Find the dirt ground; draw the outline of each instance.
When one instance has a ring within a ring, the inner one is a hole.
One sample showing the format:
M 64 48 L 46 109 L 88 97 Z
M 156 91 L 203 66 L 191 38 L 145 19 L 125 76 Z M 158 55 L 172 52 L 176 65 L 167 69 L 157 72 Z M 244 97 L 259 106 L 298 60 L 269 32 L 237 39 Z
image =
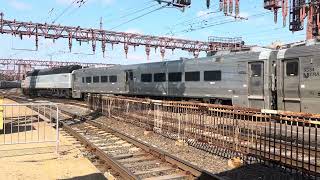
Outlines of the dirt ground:
M 56 153 L 56 142 L 29 143 L 32 141 L 44 141 L 55 140 L 57 131 L 48 124 L 44 122 L 39 122 L 41 123 L 27 124 L 32 127 L 28 129 L 20 129 L 19 133 L 16 131 L 9 131 L 9 133 L 4 135 L 4 131 L 0 131 L 0 179 L 9 180 L 23 179 L 42 180 L 67 179 L 83 177 L 87 179 L 101 179 L 101 175 L 94 165 L 86 158 L 82 156 L 80 150 L 76 148 L 68 137 L 64 137 L 60 133 L 59 154 Z M 18 115 L 18 110 L 13 108 L 14 116 Z M 16 103 L 9 100 L 5 100 L 4 103 Z M 6 145 L 14 143 L 28 143 L 26 144 L 20 144 Z M 33 112 L 29 111 L 29 115 L 33 115 Z M 24 112 L 21 108 L 20 112 Z

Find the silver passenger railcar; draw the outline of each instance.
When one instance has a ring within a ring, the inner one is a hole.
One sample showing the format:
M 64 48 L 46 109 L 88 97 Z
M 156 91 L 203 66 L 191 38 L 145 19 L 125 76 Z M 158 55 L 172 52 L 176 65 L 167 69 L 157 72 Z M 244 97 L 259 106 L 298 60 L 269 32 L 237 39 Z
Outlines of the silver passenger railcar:
M 124 68 L 126 66 L 112 66 L 114 67 L 86 68 L 77 70 L 73 72 L 73 80 L 74 78 L 72 93 L 72 98 L 84 98 L 88 93 L 115 94 L 127 94 L 130 92 L 126 88 L 126 82 L 125 78 L 126 76 L 126 72 Z
M 316 113 L 320 113 L 320 45 L 311 45 L 309 46 L 300 46 L 282 50 L 279 51 L 277 55 L 277 95 L 278 109 L 292 111 Z
M 186 59 L 174 61 L 161 62 L 131 65 L 119 65 L 107 68 L 91 68 L 81 69 L 77 68 L 64 73 L 52 72 L 48 74 L 35 71 L 28 75 L 25 81 L 26 83 L 25 91 L 31 90 L 34 94 L 53 94 L 59 96 L 70 96 L 72 91 L 72 98 L 82 98 L 91 93 L 100 94 L 107 94 L 161 98 L 171 98 L 188 100 L 195 99 L 207 102 L 265 109 L 282 110 L 315 113 L 320 113 L 320 45 L 316 44 L 307 46 L 298 46 L 282 50 L 274 50 L 259 48 L 244 52 L 238 52 L 218 53 L 212 56 L 198 59 Z
M 192 59 L 173 61 L 121 66 L 117 66 L 110 68 L 93 68 L 78 70 L 74 72 L 75 79 L 73 91 L 73 97 L 77 98 L 82 97 L 87 93 L 116 94 L 124 94 L 134 96 L 147 96 L 167 98 L 196 99 L 214 103 L 235 105 L 270 109 L 276 106 L 272 100 L 275 89 L 271 87 L 273 82 L 270 77 L 274 70 L 272 70 L 274 60 L 270 59 L 276 57 L 276 52 L 264 49 L 261 51 L 253 52 L 255 51 L 222 54 L 194 60 Z M 116 81 L 109 81 L 113 78 L 116 77 Z

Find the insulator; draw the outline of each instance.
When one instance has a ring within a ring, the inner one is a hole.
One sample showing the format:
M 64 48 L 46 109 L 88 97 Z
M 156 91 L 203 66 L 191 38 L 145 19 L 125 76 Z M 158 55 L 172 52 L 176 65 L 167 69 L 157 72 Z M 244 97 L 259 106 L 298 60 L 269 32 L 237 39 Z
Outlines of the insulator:
M 0 32 L 3 33 L 3 18 L 4 14 L 2 13 L 0 13 Z
M 206 5 L 209 10 L 210 7 L 210 0 L 206 0 Z
M 31 38 L 31 31 L 29 31 L 29 38 Z M 32 25 L 32 22 L 30 20 L 30 25 Z
M 38 39 L 39 41 L 38 36 L 38 25 L 36 25 L 36 29 L 35 40 L 36 50 L 38 50 Z
M 104 40 L 103 40 L 101 45 L 102 49 L 103 57 L 105 57 L 106 44 Z
M 147 61 L 148 59 L 149 61 L 150 53 L 151 50 L 149 46 L 146 46 L 145 49 L 147 57 Z
M 235 13 L 236 17 L 239 16 L 240 13 L 240 9 L 239 0 L 235 0 Z
M 229 0 L 229 13 L 232 14 L 233 12 L 233 0 Z
M 126 59 L 128 58 L 128 54 L 129 46 L 126 44 L 124 44 L 124 48 Z
M 164 60 L 165 52 L 165 48 L 161 48 L 160 51 L 160 55 L 161 53 L 162 60 Z
M 96 48 L 96 40 L 92 40 L 92 49 L 94 54 L 95 54 Z
M 317 26 L 320 27 L 320 14 L 318 13 L 316 17 L 317 19 Z
M 68 35 L 69 45 L 69 50 L 71 53 L 72 45 L 72 35 L 70 31 Z
M 194 57 L 197 58 L 199 57 L 199 51 L 195 50 L 193 53 Z
M 19 34 L 21 41 L 23 39 L 23 35 L 21 33 Z
M 219 10 L 222 11 L 223 9 L 223 0 L 220 0 L 219 6 Z
M 277 16 L 278 12 L 277 14 L 278 10 L 279 9 L 274 9 L 274 22 L 277 23 L 277 20 L 278 16 L 277 18 L 278 14 Z
M 227 15 L 228 11 L 228 5 L 227 0 L 224 0 L 223 7 L 224 14 Z
M 283 23 L 284 28 L 286 25 L 286 19 L 288 11 L 288 6 L 287 8 L 288 4 L 287 5 L 288 1 L 289 0 L 282 0 L 282 9 Z

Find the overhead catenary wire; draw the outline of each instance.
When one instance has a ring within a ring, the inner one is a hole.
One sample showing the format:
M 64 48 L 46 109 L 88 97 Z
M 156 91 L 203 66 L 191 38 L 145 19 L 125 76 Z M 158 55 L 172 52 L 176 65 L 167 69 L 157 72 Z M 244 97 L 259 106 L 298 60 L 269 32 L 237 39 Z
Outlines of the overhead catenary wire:
M 68 11 L 76 4 L 78 4 L 78 5 L 77 9 L 76 8 L 73 12 L 72 10 L 72 13 L 78 9 L 80 8 L 90 0 L 73 0 L 68 7 L 65 8 L 52 22 L 52 23 L 56 23 L 58 19 L 59 19 Z M 69 16 L 71 14 L 70 12 Z
M 82 7 L 86 5 L 89 0 L 80 1 L 83 2 L 79 4 L 78 7 L 73 9 L 68 15 L 69 16 L 76 12 L 77 11 Z
M 114 30 L 115 29 L 131 22 L 138 19 L 143 17 L 147 15 L 162 9 L 168 6 L 169 5 L 164 5 L 158 8 L 143 14 L 138 16 L 134 18 L 124 22 L 118 25 L 111 28 L 110 30 Z
M 51 18 L 53 14 L 53 13 L 55 10 L 55 8 L 51 8 L 48 12 L 46 18 L 45 16 L 44 20 L 46 23 L 50 17 Z
M 173 34 L 180 33 L 186 33 L 195 31 L 204 29 L 220 25 L 232 23 L 237 22 L 239 22 L 245 19 L 239 19 L 235 18 L 233 19 L 227 19 L 219 21 L 215 21 L 212 23 L 207 23 L 207 24 L 203 26 L 204 25 L 193 27 L 193 26 L 190 28 L 182 30 L 175 32 L 173 32 Z M 264 13 L 260 13 L 248 16 L 247 18 L 258 17 L 264 16 L 268 14 L 272 14 L 270 12 L 266 12 Z M 247 20 L 246 18 L 245 20 Z
M 144 8 L 136 10 L 127 14 L 121 16 L 117 18 L 114 18 L 110 20 L 107 21 L 110 22 L 125 18 L 141 12 L 152 8 L 156 6 L 158 6 L 158 4 L 154 4 L 149 6 L 148 6 Z
M 71 8 L 72 8 L 73 4 L 77 2 L 79 0 L 73 0 L 70 5 L 63 10 L 52 22 L 53 23 L 54 23 L 61 17 Z
M 178 23 L 171 26 L 176 26 L 186 24 L 189 22 L 194 21 L 194 20 L 202 18 L 204 16 L 212 15 L 213 14 L 221 12 L 218 10 L 216 11 L 211 11 L 198 16 L 184 21 Z
M 119 13 L 123 15 L 125 15 L 124 11 L 125 12 L 128 13 L 126 12 L 132 13 L 130 12 L 136 11 L 142 8 L 138 7 L 140 8 L 135 7 L 132 7 L 124 9 L 119 9 L 118 12 Z M 118 16 L 117 14 L 113 13 L 109 13 L 105 15 L 104 14 L 101 16 L 107 16 L 109 17 Z M 140 5 L 150 4 L 148 3 L 154 2 L 154 0 L 151 0 L 147 1 Z

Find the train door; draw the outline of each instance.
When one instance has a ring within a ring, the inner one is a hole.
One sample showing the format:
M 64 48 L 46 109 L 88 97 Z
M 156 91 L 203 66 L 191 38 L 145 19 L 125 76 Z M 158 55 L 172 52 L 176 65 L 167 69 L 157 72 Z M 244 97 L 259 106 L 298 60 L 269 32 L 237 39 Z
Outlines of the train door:
M 134 93 L 134 82 L 133 71 L 131 70 L 127 70 L 126 73 L 126 83 L 125 88 L 126 92 L 130 93 Z
M 260 108 L 265 108 L 264 104 L 264 62 L 250 62 L 248 68 L 249 76 L 248 83 L 249 81 L 248 87 L 248 91 L 249 107 Z
M 300 112 L 301 110 L 300 88 L 300 78 L 299 67 L 300 67 L 298 58 L 293 60 L 284 60 L 283 63 L 283 75 L 282 73 L 283 81 L 283 97 L 284 109 L 288 111 L 293 111 Z

